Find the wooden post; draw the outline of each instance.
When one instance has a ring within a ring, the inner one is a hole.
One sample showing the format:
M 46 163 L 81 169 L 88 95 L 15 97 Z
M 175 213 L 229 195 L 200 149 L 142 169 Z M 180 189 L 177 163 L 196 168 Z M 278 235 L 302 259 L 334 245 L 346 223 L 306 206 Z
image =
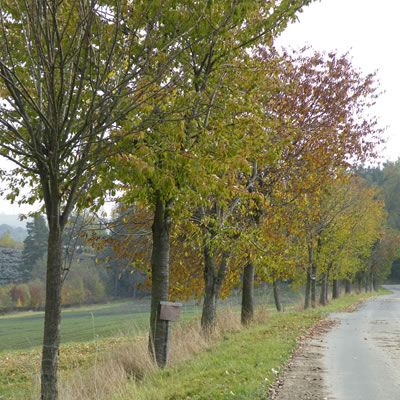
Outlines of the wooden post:
M 181 306 L 183 305 L 179 303 L 170 302 L 166 301 L 160 301 L 160 306 L 159 319 L 167 324 L 167 328 L 165 332 L 166 337 L 165 338 L 163 347 L 161 350 L 162 354 L 160 354 L 161 358 L 160 362 L 160 366 L 164 366 L 167 365 L 169 357 L 170 339 L 170 321 L 179 321 Z

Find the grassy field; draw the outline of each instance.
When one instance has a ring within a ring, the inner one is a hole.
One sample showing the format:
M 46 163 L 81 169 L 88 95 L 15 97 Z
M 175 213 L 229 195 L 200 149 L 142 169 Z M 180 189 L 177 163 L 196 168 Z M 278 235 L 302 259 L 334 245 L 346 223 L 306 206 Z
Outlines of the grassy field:
M 147 329 L 149 318 L 150 305 L 149 300 L 138 300 L 134 301 L 114 302 L 108 304 L 66 309 L 62 312 L 61 339 L 64 344 L 73 342 L 78 343 L 117 335 L 130 336 L 137 334 Z M 12 314 L 0 317 L 0 353 L 11 350 L 28 350 L 40 347 L 42 339 L 44 312 L 26 312 Z M 301 298 L 297 291 L 292 291 L 287 287 L 282 287 L 282 300 L 284 304 L 292 304 L 298 302 Z M 272 291 L 266 287 L 257 289 L 257 299 L 259 303 L 273 304 Z M 182 308 L 182 320 L 184 321 L 201 312 L 200 307 L 192 304 L 185 304 Z M 240 305 L 240 295 L 233 295 L 228 301 L 224 301 L 221 305 L 228 305 L 234 308 Z
M 63 343 L 76 342 L 83 342 L 91 340 L 97 337 L 105 337 L 114 335 L 120 332 L 125 334 L 132 329 L 141 330 L 145 327 L 148 319 L 148 312 L 149 306 L 148 302 L 126 302 L 106 305 L 64 310 L 62 314 L 61 334 Z M 16 314 L 0 317 L 0 352 L 11 350 L 33 349 L 41 345 L 43 330 L 43 325 L 44 313 L 40 312 L 32 312 L 30 313 Z
M 83 342 L 118 335 L 129 336 L 140 333 L 148 327 L 150 303 L 146 301 L 134 301 L 116 302 L 104 305 L 98 305 L 64 310 L 62 314 L 61 333 L 62 343 Z M 42 339 L 44 312 L 25 312 L 0 317 L 0 354 L 5 351 L 34 349 L 40 347 Z M 201 312 L 197 307 L 188 305 L 183 308 L 182 314 L 184 320 Z

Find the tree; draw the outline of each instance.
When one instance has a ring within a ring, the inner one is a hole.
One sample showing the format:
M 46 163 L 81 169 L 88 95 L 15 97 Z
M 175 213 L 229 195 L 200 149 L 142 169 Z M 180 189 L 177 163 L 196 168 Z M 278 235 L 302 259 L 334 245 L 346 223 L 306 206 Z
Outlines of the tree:
M 399 240 L 400 236 L 398 232 L 386 227 L 381 236 L 375 243 L 369 262 L 369 273 L 371 274 L 371 278 L 374 290 L 378 292 L 379 284 L 386 279 L 390 275 L 393 262 L 400 257 L 400 251 Z
M 9 232 L 7 230 L 0 239 L 0 247 L 9 247 L 7 248 L 19 247 L 21 244 L 12 239 Z
M 28 234 L 24 241 L 24 246 L 22 254 L 21 266 L 25 269 L 32 271 L 33 267 L 38 260 L 43 257 L 47 253 L 48 241 L 48 228 L 45 219 L 42 214 L 34 216 L 32 221 L 27 222 L 26 226 Z
M 218 114 L 217 100 L 222 81 L 225 77 L 225 71 L 243 49 L 250 48 L 263 37 L 270 38 L 285 27 L 288 22 L 293 19 L 297 11 L 310 2 L 306 0 L 299 1 L 271 2 L 260 3 L 251 1 L 236 2 L 222 1 L 180 4 L 179 13 L 182 19 L 187 14 L 196 14 L 200 12 L 203 16 L 199 24 L 177 45 L 182 51 L 175 67 L 182 72 L 182 66 L 189 66 L 182 86 L 172 93 L 168 101 L 164 105 L 164 110 L 174 117 L 160 118 L 158 125 L 144 133 L 139 140 L 125 141 L 121 147 L 121 155 L 116 159 L 119 173 L 118 178 L 126 189 L 125 201 L 136 202 L 141 201 L 153 212 L 152 237 L 153 241 L 151 258 L 152 278 L 152 298 L 149 346 L 158 364 L 162 367 L 166 362 L 166 343 L 168 324 L 158 318 L 160 301 L 168 300 L 169 286 L 170 238 L 171 228 L 175 222 L 175 218 L 181 210 L 187 217 L 192 211 L 183 206 L 189 202 L 196 204 L 210 181 L 208 173 L 214 163 L 221 163 L 211 151 L 215 136 L 229 133 L 227 127 L 222 133 L 218 124 L 210 123 L 213 113 Z M 122 170 L 121 161 L 126 161 L 126 168 Z M 210 168 L 203 168 L 207 162 Z M 218 145 L 223 146 L 222 138 Z M 230 143 L 227 137 L 225 143 Z
M 386 208 L 388 212 L 388 223 L 390 227 L 399 231 L 400 229 L 400 208 L 398 200 L 400 193 L 400 159 L 395 162 L 389 162 L 385 163 L 382 171 L 383 177 L 383 182 L 381 182 L 382 192 L 384 197 Z
M 3 99 L 0 108 L 0 154 L 17 165 L 11 173 L 3 172 L 1 177 L 9 183 L 8 199 L 32 204 L 37 198 L 43 201 L 49 229 L 45 316 L 42 358 L 42 400 L 52 400 L 58 398 L 57 377 L 61 307 L 61 290 L 63 278 L 62 247 L 62 235 L 70 215 L 75 206 L 91 205 L 102 193 L 100 184 L 92 191 L 88 191 L 95 186 L 97 170 L 112 150 L 113 144 L 119 140 L 118 128 L 127 115 L 140 108 L 140 118 L 132 118 L 129 131 L 120 134 L 137 134 L 157 111 L 157 102 L 175 81 L 170 75 L 168 84 L 162 79 L 175 55 L 173 37 L 166 38 L 161 29 L 160 16 L 169 9 L 170 3 L 154 4 L 144 2 L 81 0 L 46 1 L 42 0 L 26 1 L 13 0 L 0 2 L 1 43 L 0 48 L 0 94 Z M 180 20 L 176 35 L 182 40 L 186 27 Z M 20 194 L 20 187 L 30 186 L 29 194 Z M 171 21 L 171 32 L 178 25 Z M 151 97 L 151 107 L 145 107 Z M 115 132 L 111 138 L 110 129 Z

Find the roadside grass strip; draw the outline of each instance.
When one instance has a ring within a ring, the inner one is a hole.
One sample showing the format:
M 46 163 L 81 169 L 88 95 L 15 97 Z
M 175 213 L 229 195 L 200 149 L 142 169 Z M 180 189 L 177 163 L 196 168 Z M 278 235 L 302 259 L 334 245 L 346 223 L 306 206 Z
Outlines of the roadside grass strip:
M 122 394 L 116 395 L 112 400 L 125 400 L 133 398 L 139 400 L 149 399 L 156 400 L 210 399 L 219 400 L 232 398 L 239 399 L 257 399 L 266 398 L 271 384 L 288 358 L 296 344 L 296 338 L 299 333 L 304 334 L 309 327 L 318 320 L 318 315 L 314 313 L 304 313 L 291 312 L 280 315 L 271 315 L 266 323 L 234 333 L 226 334 L 215 346 L 191 360 L 176 367 L 157 372 L 148 377 L 141 383 L 130 383 L 122 390 Z

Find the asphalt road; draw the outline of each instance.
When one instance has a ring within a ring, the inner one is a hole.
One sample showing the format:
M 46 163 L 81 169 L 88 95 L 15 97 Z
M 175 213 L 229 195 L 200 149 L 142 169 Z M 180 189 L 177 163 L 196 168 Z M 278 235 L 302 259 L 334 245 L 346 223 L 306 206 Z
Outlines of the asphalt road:
M 394 292 L 390 295 L 381 296 L 373 300 L 365 302 L 356 312 L 331 314 L 331 318 L 337 319 L 341 322 L 327 334 L 325 343 L 326 347 L 323 358 L 325 374 L 324 378 L 329 394 L 328 399 L 343 400 L 400 400 L 400 285 L 392 285 L 386 287 Z

